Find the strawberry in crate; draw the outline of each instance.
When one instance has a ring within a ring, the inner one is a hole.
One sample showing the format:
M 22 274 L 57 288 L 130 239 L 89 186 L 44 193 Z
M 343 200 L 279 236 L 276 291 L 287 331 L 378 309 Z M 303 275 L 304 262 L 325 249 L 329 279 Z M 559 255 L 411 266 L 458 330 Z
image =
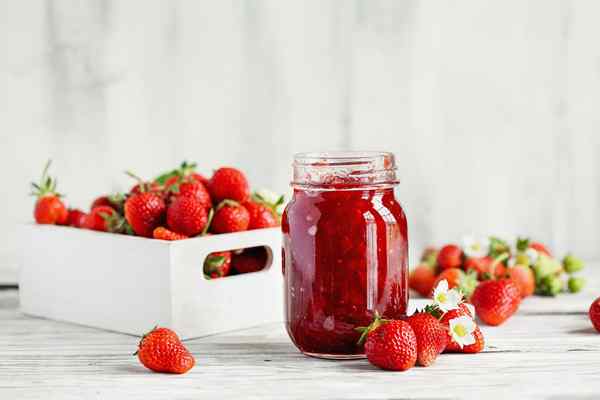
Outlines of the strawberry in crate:
M 464 238 L 461 245 L 448 244 L 440 248 L 428 247 L 424 250 L 419 264 L 411 270 L 409 277 L 409 287 L 425 297 L 432 295 L 434 287 L 443 280 L 447 281 L 450 288 L 456 288 L 475 304 L 478 316 L 484 322 L 491 325 L 501 324 L 516 312 L 521 301 L 531 295 L 554 296 L 566 292 L 576 293 L 582 289 L 585 284 L 584 279 L 577 275 L 583 268 L 583 261 L 569 253 L 562 260 L 555 258 L 549 248 L 542 243 L 525 238 L 518 238 L 514 240 L 506 240 L 493 236 L 479 239 L 470 237 Z

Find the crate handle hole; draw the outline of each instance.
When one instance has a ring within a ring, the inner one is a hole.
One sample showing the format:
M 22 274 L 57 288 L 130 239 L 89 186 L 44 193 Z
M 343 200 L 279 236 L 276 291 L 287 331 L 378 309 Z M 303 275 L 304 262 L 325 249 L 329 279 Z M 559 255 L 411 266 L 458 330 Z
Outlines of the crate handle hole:
M 210 253 L 205 259 L 203 263 L 203 275 L 205 279 L 210 280 L 226 278 L 232 276 L 265 271 L 271 267 L 273 259 L 273 250 L 268 246 L 256 246 L 247 248 L 227 250 Z

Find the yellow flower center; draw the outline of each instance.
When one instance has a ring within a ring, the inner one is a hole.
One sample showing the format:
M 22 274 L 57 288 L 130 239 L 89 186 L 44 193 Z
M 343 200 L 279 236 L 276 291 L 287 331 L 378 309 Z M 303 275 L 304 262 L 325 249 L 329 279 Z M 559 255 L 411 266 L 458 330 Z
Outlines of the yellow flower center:
M 439 303 L 444 303 L 448 300 L 447 299 L 446 293 L 441 293 L 439 294 L 438 294 L 437 298 L 436 298 Z
M 454 333 L 458 334 L 457 335 L 457 336 L 462 337 L 467 335 L 467 332 L 464 326 L 462 325 L 455 325 L 453 328 Z

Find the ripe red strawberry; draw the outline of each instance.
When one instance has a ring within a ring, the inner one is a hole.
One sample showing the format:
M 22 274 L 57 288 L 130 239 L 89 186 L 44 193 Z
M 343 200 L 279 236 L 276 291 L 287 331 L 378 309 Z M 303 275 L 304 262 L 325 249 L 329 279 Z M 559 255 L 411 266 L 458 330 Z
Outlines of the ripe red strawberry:
M 215 171 L 209 183 L 209 190 L 213 200 L 217 203 L 223 200 L 228 199 L 240 202 L 246 201 L 250 195 L 250 189 L 246 177 L 240 170 L 229 167 L 222 167 Z
M 110 223 L 109 217 L 113 216 L 117 213 L 112 207 L 108 206 L 97 206 L 85 217 L 84 222 L 84 228 L 87 229 L 107 232 L 112 231 L 109 229 Z
M 436 275 L 433 268 L 428 265 L 422 264 L 416 267 L 410 272 L 409 279 L 409 287 L 414 290 L 418 292 L 422 296 L 427 297 L 432 293 L 436 279 Z
M 196 197 L 199 202 L 207 209 L 212 207 L 212 203 L 210 195 L 208 191 L 202 183 L 188 179 L 170 187 L 171 191 L 177 196 L 189 196 Z
M 167 210 L 167 224 L 170 229 L 176 232 L 190 237 L 195 236 L 203 232 L 208 222 L 208 214 L 205 205 L 200 202 L 197 197 L 191 196 L 176 196 L 172 201 Z
M 90 211 L 97 207 L 103 206 L 107 206 L 112 207 L 112 204 L 108 196 L 101 196 L 99 197 L 95 198 L 90 207 Z
M 463 267 L 465 271 L 469 271 L 473 270 L 477 273 L 479 277 L 482 277 L 484 273 L 488 271 L 490 265 L 493 261 L 492 257 L 486 256 L 484 257 L 469 257 L 465 259 Z
M 262 204 L 250 200 L 243 203 L 243 205 L 248 211 L 250 216 L 250 220 L 248 230 L 274 227 L 279 225 L 278 218 L 271 209 Z
M 260 247 L 248 248 L 238 254 L 233 254 L 232 264 L 232 268 L 240 274 L 260 271 L 265 268 L 268 260 L 268 255 L 266 249 L 261 246 Z
M 57 180 L 48 176 L 48 171 L 52 161 L 48 160 L 39 183 L 31 183 L 32 187 L 31 194 L 37 197 L 34 209 L 34 218 L 38 224 L 50 224 L 67 225 L 69 214 L 66 207 L 60 198 L 60 194 L 56 192 L 56 188 Z
M 512 267 L 507 268 L 507 275 L 519 288 L 522 299 L 533 294 L 535 289 L 535 275 L 532 270 L 529 266 L 521 265 L 517 264 Z
M 214 279 L 227 276 L 230 272 L 232 261 L 231 251 L 225 251 L 223 252 L 217 252 L 209 254 L 204 263 L 204 273 L 207 278 Z
M 599 297 L 590 305 L 589 312 L 588 311 L 590 321 L 591 321 L 595 329 L 599 332 L 600 332 L 600 297 Z
M 447 346 L 449 337 L 447 328 L 436 318 L 430 314 L 425 312 L 418 312 L 409 317 L 407 320 L 415 334 L 417 342 L 417 364 L 424 366 L 428 366 L 432 364 L 440 353 L 442 353 Z
M 234 201 L 229 200 L 225 200 L 219 204 L 214 215 L 210 228 L 213 233 L 225 233 L 243 231 L 247 230 L 250 222 L 250 216 L 245 207 Z
M 449 244 L 441 248 L 438 254 L 437 258 L 437 262 L 441 269 L 455 268 L 459 268 L 462 264 L 463 260 L 463 254 L 462 249 L 458 246 L 453 244 Z
M 153 238 L 156 239 L 171 241 L 187 239 L 189 237 L 188 236 L 174 232 L 164 227 L 161 226 L 156 228 L 153 231 Z
M 450 338 L 447 346 L 444 352 L 451 353 L 477 353 L 482 351 L 485 347 L 485 341 L 482 333 L 479 327 L 476 327 L 473 333 L 475 339 L 475 343 L 463 346 L 462 349 L 455 341 Z
M 142 180 L 140 177 L 129 171 L 124 172 L 130 177 L 136 180 L 138 182 L 130 189 L 129 193 L 130 195 L 144 193 L 149 192 L 154 193 L 160 195 L 164 195 L 163 187 L 160 183 L 155 181 L 149 182 Z
M 359 343 L 363 341 L 366 335 L 366 341 L 364 345 L 366 355 L 369 362 L 378 367 L 387 370 L 403 371 L 411 368 L 415 365 L 417 358 L 417 340 L 413 330 L 408 322 L 399 320 L 383 320 L 376 314 L 374 322 L 368 327 L 363 329 L 363 334 Z
M 475 290 L 471 299 L 472 302 L 475 307 L 477 315 L 483 322 L 489 325 L 500 325 L 517 311 L 521 301 L 521 297 L 519 287 L 510 279 L 503 279 L 499 280 L 490 280 L 481 282 Z
M 483 335 L 478 325 L 473 333 L 475 339 L 475 343 L 461 347 L 458 343 L 456 343 L 448 333 L 448 343 L 444 351 L 444 352 L 467 353 L 478 353 L 484 349 L 485 343 Z M 440 321 L 448 330 L 450 320 L 463 316 L 467 316 L 473 319 L 474 317 L 466 303 L 461 303 L 458 309 L 454 309 L 447 312 L 442 315 Z
M 82 211 L 78 209 L 69 209 L 68 212 L 68 217 L 67 224 L 70 226 L 78 228 L 82 228 L 86 218 L 86 214 Z
M 195 364 L 195 359 L 182 343 L 176 333 L 169 329 L 157 327 L 147 334 L 143 336 L 139 344 L 136 354 L 141 363 L 147 368 L 153 371 L 167 373 L 182 374 L 190 370 Z
M 458 288 L 466 298 L 470 297 L 478 283 L 476 275 L 474 272 L 466 273 L 462 270 L 458 268 L 448 268 L 450 269 L 443 270 L 436 278 L 432 286 L 432 290 L 429 295 L 433 295 L 433 289 L 443 280 L 447 280 L 449 289 Z
M 539 252 L 543 253 L 549 257 L 552 257 L 551 253 L 546 246 L 541 243 L 537 242 L 531 242 L 529 245 L 529 247 L 538 251 Z
M 152 237 L 153 231 L 156 227 L 161 226 L 165 218 L 166 206 L 164 200 L 158 194 L 150 192 L 141 192 L 143 193 L 134 194 L 129 197 L 125 203 L 125 217 L 134 233 L 140 236 L 148 237 Z

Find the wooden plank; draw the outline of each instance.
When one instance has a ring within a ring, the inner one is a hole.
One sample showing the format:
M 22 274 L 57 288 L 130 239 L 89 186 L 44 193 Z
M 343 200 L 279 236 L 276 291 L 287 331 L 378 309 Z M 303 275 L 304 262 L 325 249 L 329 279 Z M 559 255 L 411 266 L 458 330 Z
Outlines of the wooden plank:
M 377 370 L 364 360 L 341 362 L 327 361 L 305 357 L 294 348 L 281 324 L 274 324 L 192 340 L 185 343 L 197 358 L 198 366 L 184 376 L 168 376 L 147 372 L 131 354 L 137 345 L 138 338 L 48 320 L 25 317 L 16 309 L 18 303 L 15 291 L 0 290 L 0 397 L 5 398 L 34 399 L 39 398 L 135 398 L 146 399 L 211 397 L 217 395 L 223 399 L 246 398 L 301 399 L 310 398 L 328 399 L 443 398 L 595 398 L 600 390 L 600 336 L 593 330 L 586 314 L 590 301 L 595 298 L 600 277 L 600 264 L 592 263 L 585 272 L 590 284 L 582 294 L 564 295 L 553 299 L 530 297 L 523 303 L 518 314 L 499 327 L 482 327 L 487 342 L 485 352 L 475 355 L 443 355 L 430 368 L 414 368 L 404 373 L 393 373 Z

